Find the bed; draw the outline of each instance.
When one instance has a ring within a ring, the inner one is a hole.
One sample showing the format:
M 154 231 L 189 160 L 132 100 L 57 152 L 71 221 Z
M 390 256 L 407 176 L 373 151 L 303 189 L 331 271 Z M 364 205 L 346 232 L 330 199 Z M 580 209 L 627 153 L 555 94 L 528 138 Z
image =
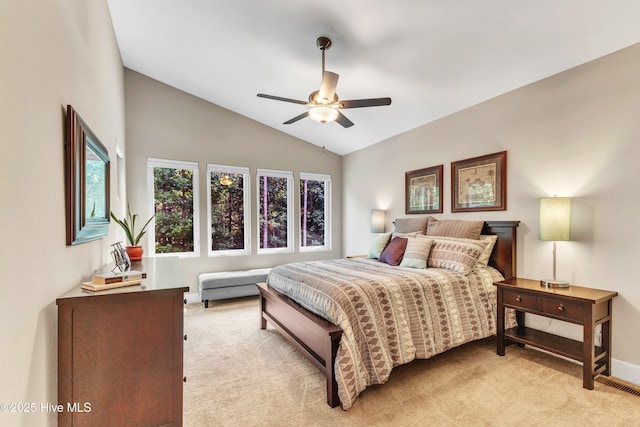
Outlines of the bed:
M 422 269 L 393 266 L 372 259 L 345 259 L 287 264 L 273 268 L 266 283 L 259 283 L 261 314 L 261 328 L 265 329 L 268 321 L 326 376 L 327 402 L 332 408 L 342 404 L 343 409 L 349 409 L 357 397 L 368 385 L 385 383 L 394 367 L 419 358 L 425 359 L 467 342 L 496 334 L 496 302 L 493 281 L 516 276 L 516 231 L 519 221 L 488 221 L 482 225 L 482 235 L 497 236 L 486 266 L 463 274 L 443 268 Z M 340 293 L 342 301 L 333 300 Z

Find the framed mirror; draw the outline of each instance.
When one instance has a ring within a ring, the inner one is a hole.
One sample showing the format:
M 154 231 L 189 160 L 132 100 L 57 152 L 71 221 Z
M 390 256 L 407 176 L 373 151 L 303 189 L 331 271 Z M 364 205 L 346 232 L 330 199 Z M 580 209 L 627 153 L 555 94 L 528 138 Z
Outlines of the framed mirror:
M 110 219 L 109 215 L 110 209 L 110 163 L 107 150 L 71 105 L 67 105 L 65 155 L 66 217 L 66 245 L 73 245 L 102 238 L 108 234 Z

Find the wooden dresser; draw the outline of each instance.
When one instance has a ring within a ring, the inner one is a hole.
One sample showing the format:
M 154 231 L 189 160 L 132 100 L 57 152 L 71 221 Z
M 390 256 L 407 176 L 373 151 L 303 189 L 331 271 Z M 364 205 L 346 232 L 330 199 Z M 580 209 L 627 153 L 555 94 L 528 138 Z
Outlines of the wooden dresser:
M 56 300 L 58 307 L 58 380 L 59 426 L 182 426 L 183 384 L 183 343 L 186 338 L 183 327 L 184 292 L 188 291 L 178 258 L 150 258 L 133 264 L 132 269 L 144 271 L 148 276 L 138 285 L 97 292 L 85 291 L 78 286 Z

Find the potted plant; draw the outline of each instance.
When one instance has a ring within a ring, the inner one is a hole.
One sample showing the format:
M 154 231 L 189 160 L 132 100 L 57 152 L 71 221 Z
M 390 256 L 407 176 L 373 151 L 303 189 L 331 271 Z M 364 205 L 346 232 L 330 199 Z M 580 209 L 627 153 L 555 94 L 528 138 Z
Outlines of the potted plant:
M 151 216 L 137 234 L 135 229 L 137 214 L 132 215 L 128 205 L 127 210 L 127 216 L 122 219 L 118 219 L 112 211 L 110 213 L 111 218 L 122 227 L 126 234 L 129 245 L 125 249 L 131 261 L 138 261 L 142 259 L 143 249 L 139 244 L 140 240 L 146 232 L 146 228 L 154 217 L 155 214 Z

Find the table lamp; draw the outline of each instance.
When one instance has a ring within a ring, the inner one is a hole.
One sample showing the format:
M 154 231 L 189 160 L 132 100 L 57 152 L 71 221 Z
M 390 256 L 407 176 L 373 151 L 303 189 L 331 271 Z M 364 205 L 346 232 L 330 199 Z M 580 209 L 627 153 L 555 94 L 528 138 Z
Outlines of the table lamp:
M 385 210 L 373 209 L 371 212 L 371 233 L 385 233 Z
M 569 281 L 556 280 L 556 241 L 570 241 L 571 219 L 571 198 L 567 197 L 551 197 L 540 199 L 539 218 L 539 239 L 545 241 L 553 241 L 553 279 L 540 281 L 541 286 L 563 288 L 569 287 Z

